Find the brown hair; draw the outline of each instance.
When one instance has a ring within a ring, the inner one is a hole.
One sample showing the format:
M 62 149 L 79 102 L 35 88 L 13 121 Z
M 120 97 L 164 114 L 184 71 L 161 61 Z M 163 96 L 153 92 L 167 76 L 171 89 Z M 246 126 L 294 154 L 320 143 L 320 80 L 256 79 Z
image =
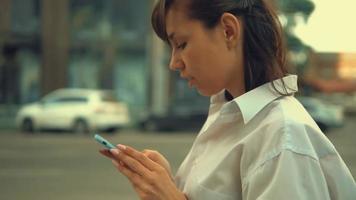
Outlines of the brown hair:
M 244 42 L 243 47 L 245 87 L 246 92 L 251 90 L 261 85 L 283 77 L 288 73 L 286 67 L 285 56 L 286 52 L 282 35 L 282 29 L 277 15 L 271 6 L 264 0 L 188 0 L 187 11 L 187 17 L 201 21 L 207 29 L 211 29 L 217 25 L 223 13 L 227 12 L 235 15 L 242 19 L 244 27 Z M 154 9 L 152 15 L 152 26 L 157 35 L 163 40 L 167 42 L 168 40 L 165 21 L 166 15 L 169 9 L 176 0 L 159 0 Z M 282 92 L 277 90 L 273 83 L 274 90 L 283 95 L 289 95 L 282 79 L 284 91 Z

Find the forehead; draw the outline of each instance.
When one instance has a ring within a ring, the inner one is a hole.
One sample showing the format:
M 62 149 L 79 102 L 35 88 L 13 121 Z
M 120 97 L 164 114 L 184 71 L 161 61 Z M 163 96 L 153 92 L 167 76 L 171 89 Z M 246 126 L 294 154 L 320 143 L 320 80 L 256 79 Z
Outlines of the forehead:
M 187 26 L 192 23 L 192 20 L 189 19 L 187 15 L 188 14 L 186 5 L 185 5 L 182 3 L 174 3 L 168 11 L 166 17 L 166 27 L 167 35 L 169 35 L 172 33 L 184 28 L 186 26 Z

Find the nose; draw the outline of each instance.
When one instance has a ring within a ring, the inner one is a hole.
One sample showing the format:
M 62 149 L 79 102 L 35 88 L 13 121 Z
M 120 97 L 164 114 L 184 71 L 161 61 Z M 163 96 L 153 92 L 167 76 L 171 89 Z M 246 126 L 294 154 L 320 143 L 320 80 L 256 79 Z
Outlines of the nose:
M 173 51 L 172 52 L 171 57 L 169 65 L 169 68 L 174 71 L 182 70 L 184 68 L 184 64 L 180 57 Z

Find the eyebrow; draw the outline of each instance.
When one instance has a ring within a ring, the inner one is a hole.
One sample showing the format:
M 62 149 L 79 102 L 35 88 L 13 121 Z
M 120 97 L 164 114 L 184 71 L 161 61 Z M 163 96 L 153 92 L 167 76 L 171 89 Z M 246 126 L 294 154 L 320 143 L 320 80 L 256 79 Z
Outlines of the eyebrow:
M 175 36 L 175 32 L 174 32 L 170 34 L 169 33 L 168 39 L 173 40 Z
M 168 43 L 171 47 L 172 44 L 171 44 L 173 41 L 175 36 L 175 32 L 174 32 L 168 35 Z

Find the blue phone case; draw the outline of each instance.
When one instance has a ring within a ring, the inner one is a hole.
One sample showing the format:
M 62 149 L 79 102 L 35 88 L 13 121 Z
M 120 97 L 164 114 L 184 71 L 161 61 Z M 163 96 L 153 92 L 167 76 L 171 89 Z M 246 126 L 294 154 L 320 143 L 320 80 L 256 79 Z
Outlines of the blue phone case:
M 111 149 L 116 148 L 115 146 L 102 137 L 98 134 L 94 134 L 96 135 L 94 137 L 96 141 L 103 145 L 108 149 L 110 150 Z

